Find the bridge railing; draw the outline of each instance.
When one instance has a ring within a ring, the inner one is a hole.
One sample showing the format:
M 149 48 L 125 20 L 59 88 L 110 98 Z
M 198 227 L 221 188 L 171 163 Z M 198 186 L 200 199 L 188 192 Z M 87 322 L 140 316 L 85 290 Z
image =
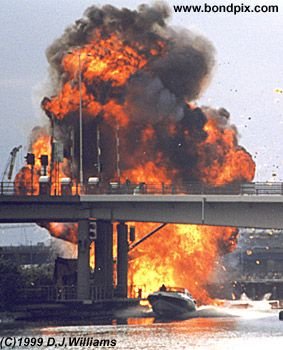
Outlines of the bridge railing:
M 33 304 L 47 302 L 68 302 L 77 300 L 77 285 L 65 285 L 57 286 L 53 285 L 51 286 L 39 286 L 31 288 L 25 288 L 20 290 L 19 297 L 17 301 L 19 303 L 26 303 Z M 115 292 L 114 288 L 110 288 L 106 286 L 99 286 L 91 285 L 90 290 L 90 300 L 95 302 L 107 300 L 112 300 L 115 296 Z M 137 299 L 138 294 L 134 295 Z
M 70 184 L 68 188 L 66 185 L 58 186 L 50 186 L 50 184 L 37 184 L 14 182 L 0 182 L 0 196 L 74 196 L 80 194 L 119 194 L 123 195 L 128 194 L 134 195 L 153 194 L 165 195 L 176 194 L 190 194 L 239 195 L 283 195 L 283 183 L 279 182 L 262 182 L 238 183 L 221 186 L 211 186 L 199 183 L 132 183 L 128 181 L 122 182 L 100 182 L 96 184 L 86 184 L 82 186 Z
M 69 301 L 76 300 L 77 296 L 77 290 L 76 286 L 71 286 L 67 285 L 65 286 L 41 286 L 30 288 L 25 288 L 20 290 L 20 294 L 19 301 L 23 303 L 38 303 L 42 302 L 65 301 Z

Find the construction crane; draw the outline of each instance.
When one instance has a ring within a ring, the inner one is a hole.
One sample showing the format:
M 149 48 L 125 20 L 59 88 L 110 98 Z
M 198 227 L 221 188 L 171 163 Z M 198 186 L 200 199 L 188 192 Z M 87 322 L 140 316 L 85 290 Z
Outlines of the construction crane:
M 9 181 L 12 179 L 13 172 L 15 164 L 17 154 L 22 147 L 22 145 L 21 145 L 17 147 L 14 147 L 10 153 L 7 164 L 2 176 L 2 182 L 4 181 L 6 176 Z

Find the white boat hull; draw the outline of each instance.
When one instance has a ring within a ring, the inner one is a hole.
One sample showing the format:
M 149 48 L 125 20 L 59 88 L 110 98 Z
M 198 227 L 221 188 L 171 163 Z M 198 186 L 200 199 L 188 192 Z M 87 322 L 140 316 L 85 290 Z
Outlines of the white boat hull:
M 186 295 L 183 295 L 179 293 L 157 292 L 149 295 L 148 298 L 149 301 L 155 314 L 160 317 L 176 317 L 196 310 L 196 306 L 194 300 Z

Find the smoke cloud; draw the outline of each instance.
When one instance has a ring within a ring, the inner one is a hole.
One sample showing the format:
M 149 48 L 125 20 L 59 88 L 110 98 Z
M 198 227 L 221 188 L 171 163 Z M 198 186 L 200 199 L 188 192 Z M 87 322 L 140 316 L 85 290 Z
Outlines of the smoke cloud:
M 145 68 L 133 75 L 124 87 L 123 97 L 131 107 L 129 111 L 131 118 L 137 118 L 137 113 L 142 120 L 151 120 L 170 117 L 178 120 L 182 118 L 185 101 L 190 101 L 199 97 L 204 81 L 209 80 L 215 62 L 213 46 L 208 40 L 187 30 L 174 30 L 166 24 L 171 14 L 169 8 L 165 3 L 159 2 L 152 6 L 146 5 L 140 5 L 137 11 L 131 11 L 127 9 L 118 9 L 109 5 L 101 7 L 93 6 L 86 10 L 83 17 L 67 28 L 62 36 L 56 40 L 46 51 L 48 61 L 50 65 L 50 70 L 55 95 L 69 78 L 62 66 L 62 60 L 67 53 L 75 48 L 83 46 L 93 42 L 102 31 L 104 38 L 116 32 L 125 44 L 133 43 L 139 48 L 139 52 L 150 59 Z M 150 57 L 150 51 L 158 41 L 166 44 L 166 54 L 158 56 Z M 110 92 L 108 98 L 112 97 Z
M 128 179 L 135 183 L 141 182 L 154 183 L 173 183 L 177 185 L 192 182 L 213 186 L 222 186 L 232 183 L 251 181 L 254 175 L 255 165 L 250 155 L 238 142 L 238 135 L 235 126 L 231 125 L 229 112 L 223 108 L 197 107 L 194 101 L 199 97 L 211 78 L 215 62 L 213 45 L 203 36 L 184 29 L 177 29 L 169 26 L 170 12 L 169 8 L 163 1 L 150 5 L 140 5 L 137 10 L 119 9 L 110 5 L 89 7 L 81 18 L 67 28 L 61 37 L 55 40 L 46 52 L 49 65 L 52 88 L 51 97 L 45 97 L 42 102 L 42 106 L 53 126 L 49 129 L 35 129 L 31 139 L 31 149 L 38 160 L 42 152 L 51 155 L 50 143 L 55 140 L 64 144 L 64 163 L 56 167 L 56 174 L 51 174 L 53 178 L 71 177 L 74 183 L 78 182 L 79 136 L 79 106 L 82 102 L 83 130 L 83 159 L 84 181 L 93 176 L 99 176 L 102 182 L 107 183 L 118 176 L 117 166 L 119 165 L 121 183 Z M 50 232 L 60 232 L 59 237 L 73 241 L 77 240 L 74 228 L 65 226 L 65 233 L 57 227 L 49 225 Z M 22 184 L 26 183 L 26 177 L 30 172 L 25 169 L 18 176 Z M 39 162 L 35 166 L 36 175 L 35 180 L 39 178 L 41 168 Z M 98 155 L 100 157 L 101 171 L 97 169 Z M 117 146 L 117 130 L 119 130 L 119 150 Z M 39 136 L 44 130 L 43 143 Z
M 230 122 L 229 112 L 223 108 L 197 107 L 195 103 L 211 78 L 215 62 L 213 45 L 205 38 L 188 30 L 172 28 L 169 24 L 170 12 L 167 4 L 160 2 L 153 5 L 140 5 L 137 10 L 119 9 L 109 5 L 100 7 L 92 6 L 47 49 L 46 53 L 50 68 L 52 91 L 50 95 L 42 99 L 42 107 L 49 119 L 50 128 L 35 128 L 32 134 L 30 150 L 35 154 L 34 178 L 35 184 L 31 189 L 31 169 L 25 166 L 17 176 L 18 193 L 37 194 L 39 190 L 39 178 L 41 174 L 40 156 L 45 153 L 53 160 L 48 170 L 52 179 L 51 192 L 58 194 L 60 178 L 70 177 L 75 186 L 79 181 L 79 153 L 83 151 L 83 167 L 84 183 L 92 176 L 99 177 L 101 188 L 107 189 L 111 180 L 136 184 L 143 182 L 156 185 L 173 184 L 178 190 L 192 182 L 213 187 L 252 181 L 256 166 L 247 150 L 239 145 L 237 129 Z M 150 281 L 155 291 L 166 279 L 170 284 L 188 286 L 201 302 L 210 302 L 205 287 L 217 256 L 235 249 L 237 229 L 229 228 L 171 225 L 166 228 L 169 239 L 155 237 L 144 245 L 146 254 L 132 263 L 130 274 L 134 285 L 143 285 Z M 76 224 L 41 223 L 51 234 L 68 241 L 77 243 L 77 228 Z M 64 149 L 63 163 L 52 159 L 52 146 L 61 144 Z M 83 136 L 81 149 L 80 144 L 80 130 Z M 152 247 L 155 241 L 159 254 Z M 83 128 L 79 128 L 81 115 Z M 153 273 L 150 280 L 147 273 Z M 192 187 L 186 186 L 186 192 Z

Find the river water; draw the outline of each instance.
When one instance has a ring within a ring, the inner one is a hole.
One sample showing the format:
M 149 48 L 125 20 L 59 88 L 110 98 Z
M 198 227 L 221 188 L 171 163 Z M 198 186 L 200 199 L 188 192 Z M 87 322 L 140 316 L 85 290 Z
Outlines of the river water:
M 133 318 L 129 317 L 123 321 L 115 320 L 103 325 L 79 325 L 65 326 L 27 325 L 11 329 L 2 329 L 0 333 L 1 337 L 15 337 L 24 339 L 21 345 L 16 344 L 15 349 L 68 349 L 72 350 L 103 349 L 108 348 L 133 350 L 140 349 L 155 350 L 166 349 L 222 350 L 237 350 L 250 349 L 263 350 L 283 349 L 283 321 L 279 321 L 278 310 L 271 310 L 262 304 L 246 309 L 236 306 L 232 308 L 214 307 L 206 307 L 200 308 L 194 318 L 176 321 L 158 321 L 151 317 L 145 318 Z M 42 338 L 43 346 L 24 346 L 25 337 L 33 337 L 38 340 Z M 99 341 L 106 340 L 115 341 L 115 346 L 96 346 L 90 342 L 95 340 Z M 69 343 L 75 339 L 81 341 L 85 340 L 85 344 L 80 343 L 76 346 Z M 2 349 L 11 349 L 11 346 L 2 345 Z M 48 340 L 50 346 L 46 347 Z M 89 344 L 86 344 L 88 338 Z M 52 343 L 56 342 L 57 346 Z

